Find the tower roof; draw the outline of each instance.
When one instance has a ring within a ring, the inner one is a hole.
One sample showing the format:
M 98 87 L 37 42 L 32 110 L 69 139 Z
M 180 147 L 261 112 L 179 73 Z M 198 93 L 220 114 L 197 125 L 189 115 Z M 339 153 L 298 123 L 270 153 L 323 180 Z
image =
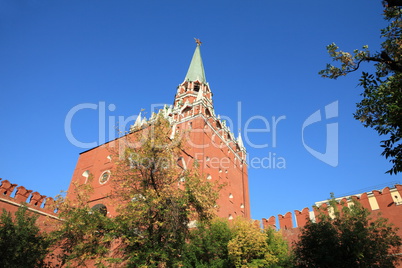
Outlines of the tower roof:
M 206 83 L 206 80 L 205 73 L 201 56 L 200 47 L 201 42 L 197 39 L 196 40 L 197 45 L 194 53 L 188 70 L 184 81 L 197 81 L 197 80 L 202 83 Z

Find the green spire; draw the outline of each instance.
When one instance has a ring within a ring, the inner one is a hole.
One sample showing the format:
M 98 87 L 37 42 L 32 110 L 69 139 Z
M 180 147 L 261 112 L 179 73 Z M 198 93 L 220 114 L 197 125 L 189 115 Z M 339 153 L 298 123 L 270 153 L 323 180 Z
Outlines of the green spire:
M 188 70 L 185 79 L 185 81 L 194 81 L 198 80 L 202 83 L 206 83 L 206 80 L 205 73 L 201 56 L 200 47 L 201 42 L 197 39 L 196 40 L 197 45 L 194 53 Z

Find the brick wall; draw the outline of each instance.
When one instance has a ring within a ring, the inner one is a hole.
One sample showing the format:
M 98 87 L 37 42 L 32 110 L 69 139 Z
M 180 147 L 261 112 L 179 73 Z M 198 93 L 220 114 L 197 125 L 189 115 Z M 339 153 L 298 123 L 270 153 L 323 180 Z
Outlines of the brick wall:
M 58 221 L 57 213 L 55 213 L 54 199 L 51 197 L 47 197 L 31 190 L 26 189 L 24 186 L 19 186 L 16 184 L 11 183 L 7 180 L 2 180 L 0 177 L 0 210 L 5 209 L 13 214 L 20 206 L 25 205 L 28 210 L 38 215 L 37 223 L 42 230 L 49 231 L 53 230 L 55 222 Z

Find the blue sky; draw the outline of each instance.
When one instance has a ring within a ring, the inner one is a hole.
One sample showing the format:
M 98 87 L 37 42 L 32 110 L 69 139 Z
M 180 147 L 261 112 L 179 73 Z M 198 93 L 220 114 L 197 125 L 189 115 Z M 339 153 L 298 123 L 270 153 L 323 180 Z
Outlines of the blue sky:
M 367 44 L 374 52 L 380 45 L 379 31 L 385 24 L 381 16 L 382 8 L 380 1 L 275 1 L 261 0 L 239 1 L 235 0 L 201 1 L 186 0 L 108 1 L 101 0 L 75 1 L 22 1 L 0 0 L 0 88 L 2 103 L 0 107 L 0 136 L 1 146 L 0 177 L 52 197 L 68 187 L 79 153 L 86 150 L 75 146 L 67 139 L 64 127 L 65 118 L 72 108 L 85 103 L 95 105 L 114 105 L 115 110 L 105 109 L 106 120 L 137 115 L 142 108 L 149 112 L 152 104 L 172 103 L 177 85 L 183 81 L 195 47 L 194 37 L 200 38 L 203 43 L 201 50 L 207 78 L 213 92 L 216 113 L 234 120 L 233 130 L 243 129 L 243 138 L 247 120 L 258 117 L 265 118 L 272 124 L 272 117 L 283 118 L 277 125 L 275 143 L 273 147 L 273 132 L 248 133 L 249 141 L 254 144 L 269 144 L 264 148 L 254 148 L 245 142 L 250 159 L 267 159 L 271 155 L 271 167 L 249 169 L 249 177 L 252 217 L 258 219 L 304 208 L 329 197 L 330 191 L 338 195 L 377 185 L 399 180 L 400 176 L 390 176 L 383 173 L 391 166 L 380 154 L 379 138 L 374 130 L 365 128 L 353 118 L 355 103 L 359 101 L 361 89 L 356 86 L 360 71 L 335 81 L 321 78 L 317 73 L 330 61 L 325 46 L 335 41 L 343 50 L 349 51 Z M 302 141 L 303 122 L 319 109 L 324 119 L 304 129 L 304 142 L 316 151 L 325 152 L 326 136 L 326 124 L 338 124 L 338 165 L 333 167 L 317 159 L 307 151 Z M 77 112 L 72 121 L 72 134 L 83 143 L 99 140 L 98 110 L 85 109 Z M 325 106 L 338 100 L 338 116 L 327 120 L 324 115 Z M 249 123 L 248 128 L 264 128 L 263 120 L 256 119 Z M 273 164 L 273 160 L 286 162 L 285 169 Z M 107 121 L 105 125 L 107 132 L 115 126 Z

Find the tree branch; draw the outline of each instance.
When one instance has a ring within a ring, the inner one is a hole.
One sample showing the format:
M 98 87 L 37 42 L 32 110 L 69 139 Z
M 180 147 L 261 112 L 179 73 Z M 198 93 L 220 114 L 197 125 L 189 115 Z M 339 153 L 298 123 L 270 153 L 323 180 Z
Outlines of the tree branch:
M 389 68 L 391 70 L 395 72 L 402 72 L 402 66 L 397 62 L 390 58 L 388 54 L 384 51 L 382 51 L 380 55 L 380 57 L 366 57 L 358 62 L 357 66 L 353 71 L 357 70 L 358 69 L 361 62 L 364 61 L 371 61 L 385 63 Z M 400 0 L 401 1 L 402 3 L 402 0 Z
M 388 7 L 401 6 L 402 6 L 402 0 L 385 0 L 385 2 L 387 2 Z

